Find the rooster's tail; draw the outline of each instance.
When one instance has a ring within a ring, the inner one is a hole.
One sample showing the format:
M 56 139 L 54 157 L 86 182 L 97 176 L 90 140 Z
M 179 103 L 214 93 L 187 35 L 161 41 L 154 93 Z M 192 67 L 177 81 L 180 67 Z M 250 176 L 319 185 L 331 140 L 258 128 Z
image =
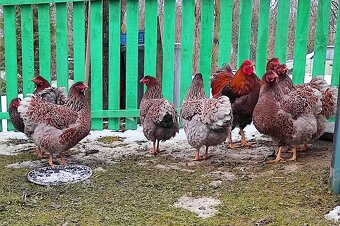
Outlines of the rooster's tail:
M 220 92 L 223 88 L 225 86 L 231 82 L 232 75 L 232 71 L 231 67 L 229 63 L 225 63 L 222 67 L 217 70 L 211 77 L 210 81 L 210 85 L 212 90 L 212 95 L 216 98 L 220 96 Z

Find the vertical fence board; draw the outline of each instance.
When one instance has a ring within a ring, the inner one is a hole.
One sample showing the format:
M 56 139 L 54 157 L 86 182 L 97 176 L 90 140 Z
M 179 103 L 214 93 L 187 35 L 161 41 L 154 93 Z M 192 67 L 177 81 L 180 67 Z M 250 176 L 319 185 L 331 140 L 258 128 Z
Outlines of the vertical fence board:
M 76 2 L 74 3 L 73 4 L 73 38 L 74 60 L 73 58 L 74 66 L 74 81 L 84 81 L 85 77 L 85 15 L 84 2 Z
M 3 85 L 3 80 L 1 76 L 0 78 L 0 114 L 2 111 L 2 94 L 3 96 L 2 88 L 1 88 Z M 1 25 L 0 28 L 1 29 L 3 29 L 3 20 L 3 15 L 0 15 L 0 25 Z M 0 115 L 0 132 L 3 131 L 2 117 Z M 0 59 L 4 59 L 4 51 L 0 51 Z M 0 46 L 3 46 L 3 36 L 0 35 Z M 2 10 L 3 8 L 1 7 L 0 9 Z M 2 67 L 1 69 L 3 69 Z
M 51 34 L 50 27 L 50 5 L 48 4 L 39 4 L 38 7 L 38 19 L 39 51 L 39 72 L 41 76 L 42 76 L 50 82 L 51 82 L 51 49 L 50 32 Z
M 314 52 L 314 56 L 313 67 L 312 76 L 314 77 L 317 75 L 323 75 L 325 71 L 325 61 L 328 39 L 329 22 L 330 16 L 330 8 L 331 2 L 329 1 L 319 1 L 318 4 L 317 23 L 315 39 Z
M 102 11 L 102 1 L 91 1 L 90 25 L 91 45 L 90 43 L 91 53 L 91 106 L 92 110 L 102 110 L 103 108 L 102 75 L 103 68 L 102 61 L 102 33 L 103 29 L 102 28 L 103 24 L 102 19 L 103 14 Z M 102 118 L 98 118 L 96 119 L 92 119 L 92 129 L 101 130 L 103 127 Z
M 12 99 L 17 97 L 17 91 L 18 87 L 17 82 L 18 82 L 17 75 L 17 54 L 16 39 L 17 41 L 16 34 L 16 18 L 15 6 L 3 6 L 4 24 L 4 36 L 5 60 L 6 82 L 6 97 L 7 107 Z M 7 120 L 7 130 L 13 130 L 14 128 L 10 120 Z
M 163 47 L 163 63 L 162 84 L 162 88 L 164 97 L 173 102 L 174 77 L 174 55 L 175 49 L 174 51 L 175 33 L 175 0 L 164 0 L 164 18 L 163 43 L 162 41 Z
M 334 46 L 334 56 L 333 60 L 332 73 L 331 84 L 334 85 L 338 86 L 339 85 L 340 69 L 340 20 L 338 18 L 337 22 L 336 29 L 336 34 Z M 340 10 L 338 10 L 337 19 L 340 15 Z M 339 6 L 340 4 L 340 0 L 338 2 Z
M 295 38 L 294 51 L 293 74 L 293 81 L 295 84 L 304 83 L 306 57 L 305 57 L 307 49 L 308 27 L 309 23 L 310 7 L 310 1 L 308 0 L 299 0 L 298 3 L 298 7 L 296 27 Z
M 214 0 L 205 0 L 207 1 L 202 1 L 201 23 L 200 40 L 200 56 L 199 69 L 203 76 L 204 83 L 204 87 L 207 94 L 209 97 L 210 91 L 210 87 L 209 83 L 211 70 L 212 52 L 212 45 L 213 29 L 214 7 Z
M 279 58 L 281 62 L 286 62 L 286 54 L 287 46 L 288 34 L 289 16 L 290 4 L 290 0 L 286 0 L 282 1 L 278 1 L 278 11 L 276 29 L 275 44 L 275 48 L 274 53 L 275 51 L 275 56 Z
M 128 66 L 126 68 L 126 109 L 137 109 L 137 98 L 138 76 L 138 12 L 139 8 L 138 5 L 138 1 L 132 0 L 127 0 L 127 16 L 126 21 L 127 25 L 127 30 L 126 57 L 126 62 L 128 62 Z M 137 127 L 137 123 L 136 118 L 126 118 L 126 129 L 134 129 Z
M 144 74 L 147 75 L 151 75 L 156 76 L 156 59 L 157 55 L 156 51 L 157 47 L 157 6 L 157 1 L 151 0 L 146 0 L 145 3 L 145 35 L 144 56 Z
M 258 32 L 257 43 L 256 64 L 256 71 L 257 75 L 261 78 L 265 71 L 266 62 L 267 60 L 268 38 L 269 17 L 270 11 L 270 0 L 260 0 L 260 8 L 259 17 Z
M 252 8 L 252 1 L 250 0 L 240 0 L 240 6 L 239 25 L 238 46 L 238 62 L 237 67 L 239 67 L 243 61 L 250 58 L 250 42 L 251 28 Z
M 66 87 L 66 90 L 68 90 L 68 24 L 67 19 L 68 21 L 67 4 L 65 3 L 57 3 L 56 6 L 56 66 L 57 82 L 57 86 L 61 86 Z
M 182 12 L 186 12 L 182 14 L 182 34 L 186 34 L 181 36 L 181 59 L 180 92 L 180 102 L 181 104 L 191 83 L 192 77 L 192 63 L 193 55 L 194 21 L 194 8 L 195 0 L 187 0 L 182 2 Z
M 23 94 L 32 93 L 34 89 L 34 85 L 31 81 L 34 75 L 34 58 L 33 35 L 33 19 L 32 14 L 33 16 L 32 6 L 30 5 L 22 5 L 21 8 L 21 24 L 22 56 L 22 76 Z
M 226 62 L 230 62 L 231 53 L 232 35 L 232 25 L 233 1 L 231 0 L 221 0 L 220 3 L 220 34 L 219 41 L 218 62 L 218 66 L 220 67 Z
M 109 17 L 109 74 L 108 109 L 111 110 L 120 110 L 120 13 L 121 7 L 120 0 L 110 0 Z M 110 129 L 119 130 L 119 118 L 110 118 L 108 121 L 108 128 Z

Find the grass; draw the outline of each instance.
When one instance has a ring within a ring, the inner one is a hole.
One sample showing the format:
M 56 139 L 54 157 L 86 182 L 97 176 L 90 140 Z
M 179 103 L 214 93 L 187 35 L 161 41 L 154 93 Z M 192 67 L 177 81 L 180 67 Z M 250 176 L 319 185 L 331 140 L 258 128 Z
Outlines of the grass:
M 157 157 L 126 157 L 116 164 L 92 163 L 91 168 L 103 167 L 104 171 L 95 171 L 92 177 L 87 182 L 63 186 L 57 186 L 47 187 L 34 185 L 26 181 L 26 174 L 29 169 L 9 169 L 4 166 L 15 162 L 31 160 L 37 157 L 27 152 L 14 156 L 0 156 L 0 225 L 61 225 L 67 222 L 70 225 L 330 225 L 323 217 L 329 210 L 334 208 L 339 202 L 339 197 L 331 193 L 327 179 L 328 166 L 313 165 L 304 165 L 296 171 L 287 171 L 285 164 L 271 165 L 264 164 L 250 165 L 249 170 L 242 171 L 239 164 L 216 165 L 205 162 L 180 167 L 191 171 L 175 170 L 164 170 L 154 167 L 159 164 L 167 165 L 179 163 L 179 159 L 171 156 L 162 155 Z M 213 217 L 204 219 L 198 218 L 195 214 L 172 206 L 183 195 L 214 197 L 222 201 L 218 208 L 219 213 Z M 238 178 L 233 181 L 224 181 L 220 187 L 214 187 L 209 184 L 216 179 L 207 174 L 215 170 L 234 172 Z

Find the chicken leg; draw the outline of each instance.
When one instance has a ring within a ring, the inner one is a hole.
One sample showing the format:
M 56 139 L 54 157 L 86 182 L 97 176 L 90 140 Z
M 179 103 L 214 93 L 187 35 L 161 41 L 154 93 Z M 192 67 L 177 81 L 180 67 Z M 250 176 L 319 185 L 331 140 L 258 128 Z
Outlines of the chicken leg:
M 62 153 L 60 153 L 60 162 L 63 167 L 66 163 L 64 156 L 64 154 Z
M 266 163 L 277 163 L 282 160 L 284 159 L 281 157 L 283 149 L 283 146 L 280 146 L 278 150 L 278 152 L 275 160 L 271 160 Z
M 309 144 L 305 143 L 304 144 L 304 145 L 298 148 L 297 151 L 307 151 L 309 148 L 310 150 L 310 148 Z
M 156 152 L 157 154 L 160 153 L 159 147 L 159 143 L 160 143 L 158 139 L 157 142 L 157 147 Z
M 43 153 L 41 149 L 39 149 L 41 148 L 37 146 L 35 150 L 36 154 L 41 158 L 43 157 Z
M 206 160 L 210 158 L 209 154 L 208 153 L 208 146 L 206 146 L 205 159 Z
M 51 153 L 50 152 L 49 157 L 48 163 L 52 168 L 53 166 L 53 154 Z
M 293 146 L 292 147 L 292 157 L 286 160 L 289 161 L 296 161 L 296 157 L 297 149 L 295 145 Z
M 244 130 L 240 128 L 240 132 L 241 138 L 242 139 L 241 142 L 241 146 L 244 147 L 244 146 L 253 147 L 253 143 L 251 143 L 247 142 L 245 135 L 245 134 Z
M 202 159 L 200 156 L 200 150 L 198 147 L 196 151 L 195 158 L 194 157 L 193 161 L 201 161 Z
M 235 145 L 232 141 L 232 139 L 231 130 L 228 135 L 228 143 L 227 148 L 232 149 L 234 149 L 238 147 L 239 146 Z
M 155 147 L 156 147 L 156 141 L 154 141 L 153 144 L 153 148 L 150 149 L 150 153 L 154 155 L 157 155 L 158 152 L 157 151 Z

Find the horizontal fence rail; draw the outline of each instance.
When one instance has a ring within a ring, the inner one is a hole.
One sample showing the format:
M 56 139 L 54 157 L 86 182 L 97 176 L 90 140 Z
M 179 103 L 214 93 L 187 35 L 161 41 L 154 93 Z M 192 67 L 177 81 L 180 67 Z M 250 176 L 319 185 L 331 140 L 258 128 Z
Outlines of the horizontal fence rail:
M 293 82 L 298 83 L 304 82 L 310 14 L 312 7 L 317 7 L 308 0 L 297 0 L 296 24 L 289 24 L 291 0 L 277 0 L 277 16 L 273 26 L 270 18 L 272 0 L 259 0 L 256 22 L 256 35 L 253 28 L 254 9 L 249 0 L 220 0 L 218 12 L 213 0 L 202 0 L 198 12 L 195 0 L 183 0 L 180 7 L 181 11 L 179 19 L 177 15 L 177 0 L 165 0 L 161 8 L 156 0 L 144 0 L 144 10 L 140 10 L 140 0 L 126 0 L 126 17 L 121 17 L 122 4 L 121 0 L 109 0 L 106 6 L 102 0 L 0 0 L 0 48 L 0 56 L 4 56 L 4 76 L 0 77 L 0 87 L 7 87 L 4 94 L 0 88 L 0 130 L 13 130 L 7 110 L 10 100 L 20 95 L 25 96 L 33 91 L 32 77 L 38 73 L 55 85 L 68 88 L 72 81 L 86 80 L 86 71 L 90 71 L 92 123 L 92 129 L 99 130 L 106 128 L 117 130 L 124 124 L 126 129 L 136 129 L 138 121 L 138 108 L 144 87 L 138 82 L 143 75 L 161 76 L 164 96 L 172 101 L 176 99 L 181 103 L 191 83 L 194 65 L 193 60 L 197 59 L 197 67 L 204 77 L 205 90 L 209 93 L 209 77 L 215 67 L 231 61 L 232 53 L 237 53 L 235 69 L 246 59 L 252 59 L 256 65 L 256 73 L 260 78 L 264 73 L 268 55 L 270 27 L 275 26 L 275 42 L 273 48 L 274 55 L 285 63 L 287 59 L 287 45 L 294 45 L 293 61 Z M 313 69 L 311 73 L 313 77 L 325 73 L 326 54 L 330 31 L 331 0 L 318 0 L 314 46 Z M 334 58 L 332 66 L 331 84 L 338 87 L 340 71 L 340 22 L 337 21 L 334 45 Z M 288 29 L 291 25 L 295 27 L 294 42 L 290 43 L 288 37 Z M 121 45 L 121 33 L 126 33 L 126 45 Z M 235 35 L 237 42 L 237 49 L 233 49 L 232 40 Z M 216 63 L 212 54 L 217 43 Z M 140 12 L 144 13 L 143 25 L 140 25 Z M 138 39 L 142 31 L 144 35 L 143 45 Z M 251 51 L 251 43 L 256 43 L 256 51 Z M 196 36 L 196 28 L 200 29 L 200 37 Z M 238 20 L 238 27 L 233 26 L 232 22 Z M 108 10 L 107 18 L 104 18 L 104 10 Z M 193 43 L 198 40 L 198 51 Z M 176 29 L 178 23 L 182 24 L 180 30 Z M 238 29 L 237 36 L 232 32 Z M 178 40 L 177 32 L 181 33 Z M 21 40 L 19 46 L 16 40 Z M 220 34 L 215 37 L 214 32 Z M 107 36 L 107 43 L 103 42 Z M 105 54 L 109 57 L 106 61 Z

